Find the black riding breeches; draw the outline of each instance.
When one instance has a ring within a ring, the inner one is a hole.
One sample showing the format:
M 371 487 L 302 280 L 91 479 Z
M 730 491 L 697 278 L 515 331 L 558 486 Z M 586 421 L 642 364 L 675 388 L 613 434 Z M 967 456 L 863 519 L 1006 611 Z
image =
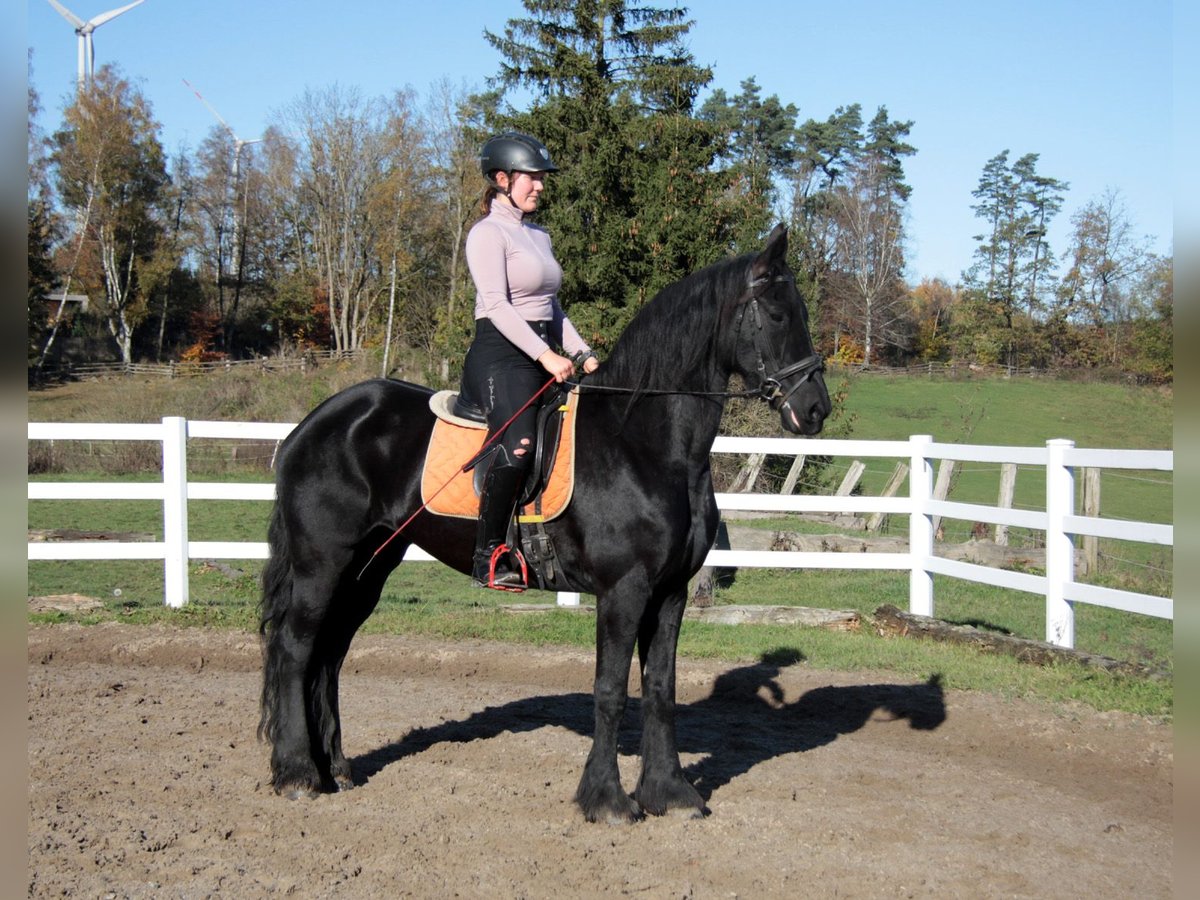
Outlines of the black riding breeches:
M 465 358 L 461 389 L 463 400 L 483 410 L 487 421 L 489 438 L 509 421 L 546 382 L 550 376 L 536 361 L 532 360 L 500 333 L 489 319 L 478 319 L 476 323 L 476 334 Z M 527 471 L 533 462 L 536 420 L 539 404 L 533 403 L 513 420 L 497 443 L 501 455 L 498 461 L 500 465 L 511 465 Z M 535 321 L 528 324 L 548 343 L 552 344 L 549 322 Z

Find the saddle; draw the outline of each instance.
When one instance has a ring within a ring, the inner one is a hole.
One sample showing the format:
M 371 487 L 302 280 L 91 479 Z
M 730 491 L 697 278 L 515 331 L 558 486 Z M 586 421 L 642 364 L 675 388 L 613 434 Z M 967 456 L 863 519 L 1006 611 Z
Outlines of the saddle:
M 463 404 L 457 392 L 439 391 L 430 398 L 429 405 L 437 418 L 426 454 L 421 478 L 421 495 L 429 513 L 459 518 L 477 518 L 479 511 L 479 489 L 490 462 L 491 449 L 480 454 L 488 432 L 482 410 Z M 563 401 L 546 403 L 538 413 L 534 459 L 518 505 L 518 523 L 535 524 L 554 519 L 564 511 L 572 498 L 574 479 L 574 434 L 578 392 L 569 392 Z M 460 470 L 472 461 L 474 478 L 466 478 Z

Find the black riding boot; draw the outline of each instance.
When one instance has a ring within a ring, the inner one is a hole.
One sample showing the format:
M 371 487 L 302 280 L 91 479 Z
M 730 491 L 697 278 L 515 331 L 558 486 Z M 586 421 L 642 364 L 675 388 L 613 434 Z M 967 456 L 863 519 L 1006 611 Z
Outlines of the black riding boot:
M 480 510 L 473 565 L 473 579 L 481 586 L 513 591 L 523 591 L 527 586 L 523 573 L 513 567 L 510 552 L 502 552 L 496 557 L 494 575 L 492 571 L 492 557 L 496 550 L 506 543 L 508 530 L 525 476 L 524 470 L 518 467 L 493 465 L 485 477 L 480 498 Z

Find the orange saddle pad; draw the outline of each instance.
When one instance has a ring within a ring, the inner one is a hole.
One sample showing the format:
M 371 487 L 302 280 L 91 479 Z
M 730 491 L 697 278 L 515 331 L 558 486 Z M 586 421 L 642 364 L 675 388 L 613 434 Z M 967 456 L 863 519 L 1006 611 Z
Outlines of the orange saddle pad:
M 479 509 L 479 500 L 473 488 L 473 472 L 462 472 L 461 468 L 479 452 L 487 435 L 486 428 L 456 424 L 438 415 L 426 455 L 422 476 L 421 492 L 427 511 L 441 515 L 463 518 L 477 518 Z M 542 493 L 540 514 L 531 503 L 521 510 L 521 521 L 547 521 L 559 516 L 569 503 L 573 492 L 574 471 L 575 423 L 578 393 L 573 390 L 560 410 L 566 415 L 549 482 Z M 431 402 L 431 406 L 439 413 L 439 408 Z

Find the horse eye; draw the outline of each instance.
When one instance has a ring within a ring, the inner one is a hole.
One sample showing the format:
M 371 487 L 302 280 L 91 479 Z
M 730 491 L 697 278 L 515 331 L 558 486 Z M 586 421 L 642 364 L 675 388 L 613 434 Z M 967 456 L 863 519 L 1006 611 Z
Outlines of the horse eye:
M 768 317 L 774 324 L 785 324 L 791 317 L 791 311 L 789 306 L 778 306 L 776 307 L 770 307 L 765 311 Z

